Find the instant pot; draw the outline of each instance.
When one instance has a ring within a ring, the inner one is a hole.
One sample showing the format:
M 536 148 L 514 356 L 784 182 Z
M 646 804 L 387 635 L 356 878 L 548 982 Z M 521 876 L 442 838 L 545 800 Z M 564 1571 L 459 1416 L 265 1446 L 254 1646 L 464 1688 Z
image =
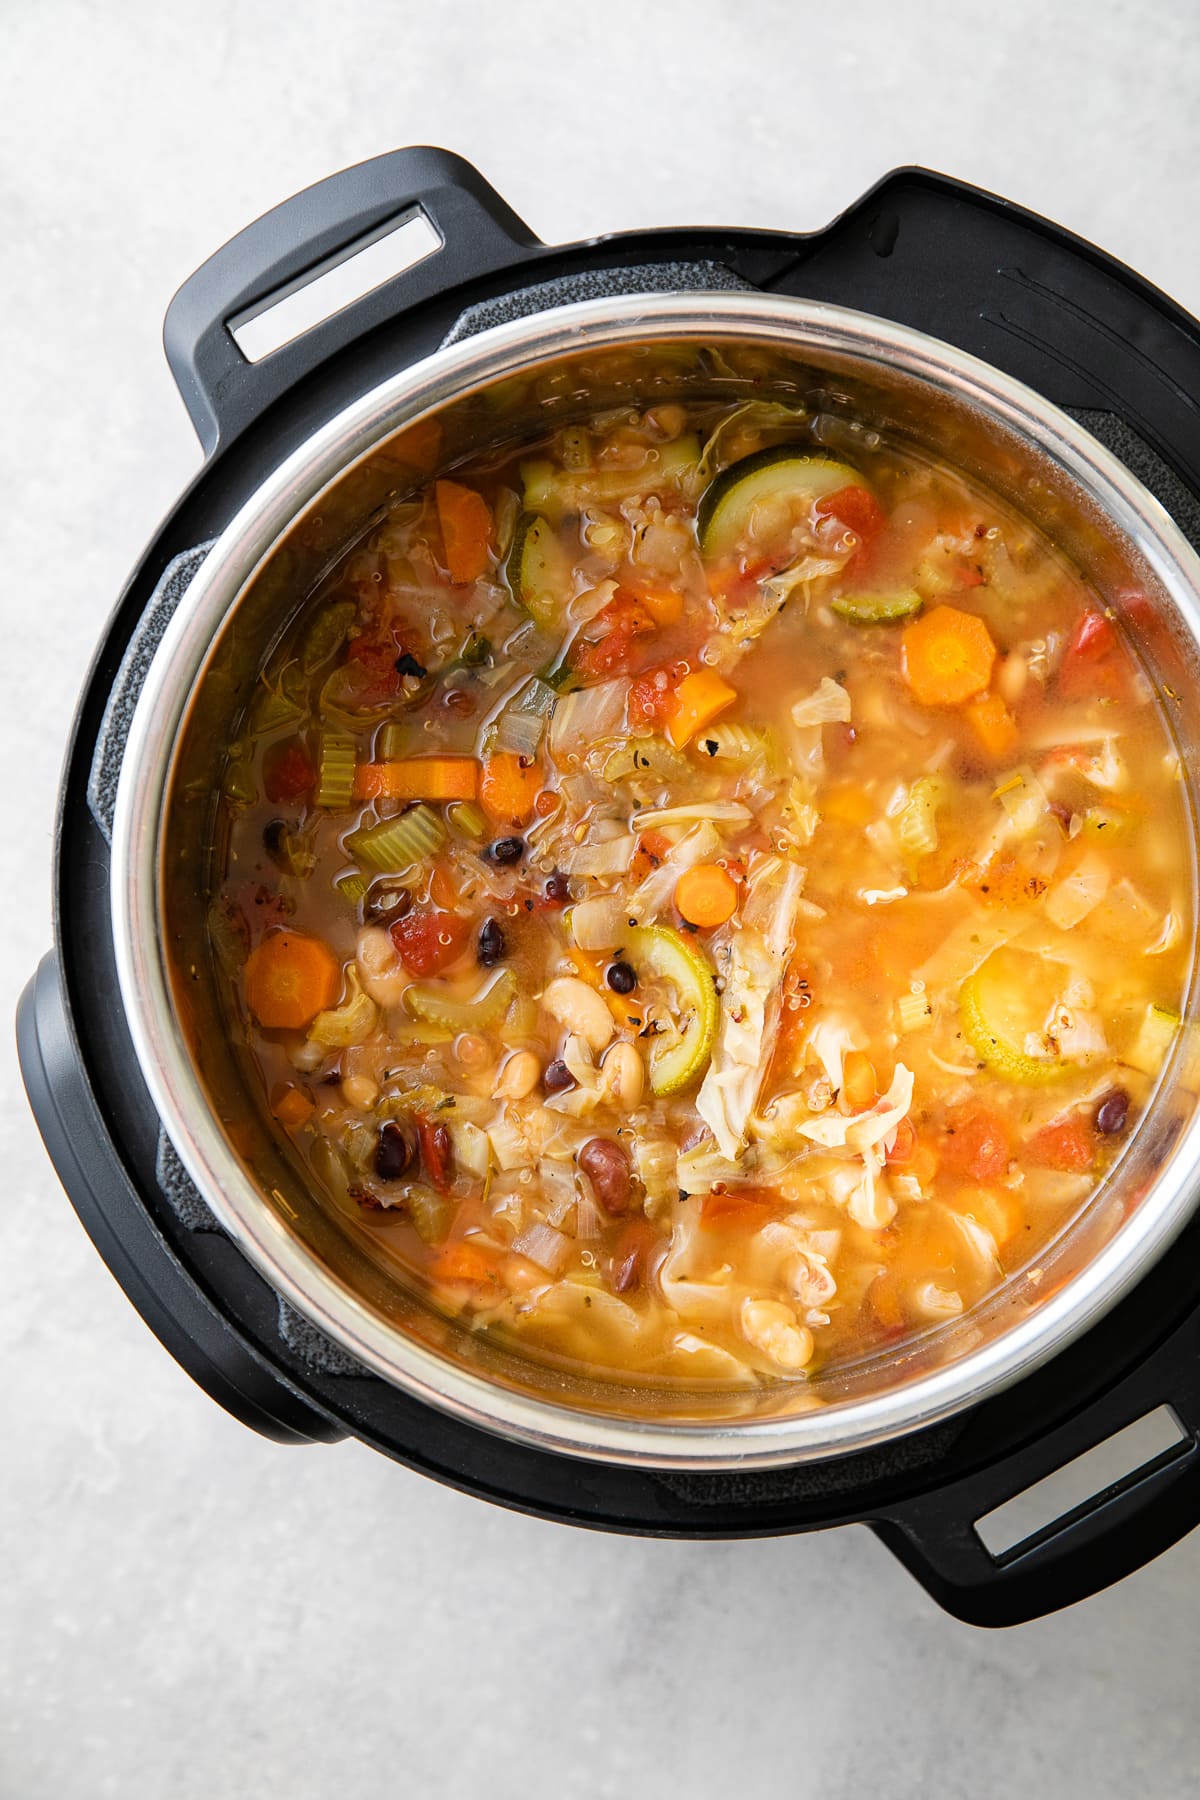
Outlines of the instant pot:
M 423 477 L 420 424 L 437 414 L 443 463 L 502 430 L 545 428 L 611 381 L 613 395 L 817 393 L 832 418 L 879 419 L 974 469 L 1050 525 L 1120 612 L 1169 709 L 1189 796 L 1200 705 L 1200 326 L 1130 271 L 1054 226 L 998 199 L 919 169 L 894 172 L 823 231 L 811 234 L 671 229 L 546 248 L 469 165 L 442 151 L 410 148 L 342 172 L 276 208 L 221 249 L 183 287 L 166 314 L 166 354 L 208 458 L 132 575 L 100 646 L 74 722 L 56 827 L 55 944 L 22 997 L 17 1033 L 26 1089 L 58 1175 L 101 1255 L 142 1316 L 191 1376 L 242 1422 L 284 1444 L 333 1442 L 349 1435 L 461 1489 L 525 1511 L 599 1529 L 700 1538 L 775 1534 L 866 1522 L 949 1612 L 984 1625 L 1049 1613 L 1142 1565 L 1200 1521 L 1200 1184 L 1200 1078 L 1186 1028 L 1149 1114 L 1085 1218 L 968 1319 L 874 1367 L 835 1377 L 816 1407 L 765 1393 L 730 1413 L 698 1398 L 687 1414 L 519 1362 L 387 1284 L 300 1180 L 229 1060 L 205 946 L 206 826 L 224 751 L 265 649 L 287 612 L 386 498 Z M 350 255 L 419 215 L 432 230 L 432 253 L 254 362 L 244 353 L 246 325 Z M 1170 1427 L 1149 1461 L 1003 1548 L 981 1520 L 1149 1413 Z

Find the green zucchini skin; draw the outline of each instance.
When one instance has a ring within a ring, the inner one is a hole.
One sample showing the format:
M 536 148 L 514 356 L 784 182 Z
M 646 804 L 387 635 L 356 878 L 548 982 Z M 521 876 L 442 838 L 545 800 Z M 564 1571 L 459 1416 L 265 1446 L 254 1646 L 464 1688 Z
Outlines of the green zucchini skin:
M 697 523 L 701 553 L 711 556 L 729 553 L 743 535 L 753 504 L 775 493 L 781 499 L 807 494 L 813 501 L 846 486 L 866 486 L 862 476 L 849 465 L 804 451 L 793 444 L 768 448 L 738 461 L 722 472 L 707 488 L 699 504 Z

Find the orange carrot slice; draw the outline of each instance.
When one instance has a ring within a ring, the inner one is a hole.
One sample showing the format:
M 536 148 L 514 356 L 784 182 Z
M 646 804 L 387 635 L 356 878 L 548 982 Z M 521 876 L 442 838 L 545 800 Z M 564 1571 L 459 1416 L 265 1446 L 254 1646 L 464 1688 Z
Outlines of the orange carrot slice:
M 270 933 L 247 959 L 244 972 L 246 1002 L 260 1024 L 269 1029 L 303 1029 L 318 1013 L 332 1007 L 341 983 L 341 967 L 324 941 L 288 929 Z

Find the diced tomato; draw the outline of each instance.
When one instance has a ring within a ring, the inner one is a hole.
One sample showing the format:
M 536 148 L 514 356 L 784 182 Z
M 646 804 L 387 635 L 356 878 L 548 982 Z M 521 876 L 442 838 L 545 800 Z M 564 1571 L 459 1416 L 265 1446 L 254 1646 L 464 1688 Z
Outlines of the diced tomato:
M 266 796 L 271 803 L 277 804 L 296 801 L 311 792 L 315 781 L 315 770 L 306 750 L 299 740 L 293 739 L 270 748 L 264 759 L 263 777 Z
M 421 1160 L 426 1174 L 433 1187 L 440 1193 L 445 1193 L 449 1190 L 452 1159 L 452 1148 L 449 1130 L 445 1125 L 420 1114 L 416 1121 Z
M 391 935 L 400 959 L 409 973 L 419 978 L 441 972 L 460 955 L 467 941 L 470 929 L 468 921 L 456 914 L 437 909 L 415 909 L 391 926 Z
M 572 666 L 580 675 L 602 677 L 628 671 L 639 658 L 644 640 L 654 634 L 657 628 L 653 617 L 644 605 L 632 597 L 618 594 L 596 616 L 587 628 L 591 636 L 589 641 L 579 645 L 572 652 Z
M 1117 636 L 1111 619 L 1094 607 L 1086 607 L 1081 613 L 1066 648 L 1057 675 L 1057 691 L 1066 698 L 1101 696 L 1116 698 L 1120 696 L 1122 677 Z
M 969 589 L 983 585 L 985 578 L 981 570 L 975 566 L 961 566 L 955 573 L 955 579 L 957 586 L 961 589 Z
M 652 668 L 636 678 L 631 687 L 628 700 L 628 714 L 630 724 L 660 725 L 669 715 L 676 685 L 688 671 L 689 665 L 682 660 Z
M 630 880 L 635 885 L 639 884 L 660 864 L 671 848 L 670 841 L 664 834 L 655 830 L 648 830 L 641 835 L 630 866 Z
M 870 544 L 886 524 L 886 516 L 875 497 L 866 487 L 849 485 L 832 493 L 817 501 L 815 509 L 818 517 L 835 517 L 849 530 L 853 531 L 863 546 Z
M 1094 1155 L 1094 1138 L 1090 1127 L 1085 1119 L 1076 1114 L 1053 1122 L 1040 1130 L 1029 1143 L 1028 1152 L 1031 1161 L 1039 1166 L 1062 1172 L 1081 1173 L 1091 1168 Z
M 962 1109 L 950 1117 L 940 1142 L 941 1160 L 949 1170 L 982 1182 L 997 1179 L 1005 1173 L 1012 1156 L 1010 1136 L 1006 1122 L 1000 1115 L 983 1106 Z

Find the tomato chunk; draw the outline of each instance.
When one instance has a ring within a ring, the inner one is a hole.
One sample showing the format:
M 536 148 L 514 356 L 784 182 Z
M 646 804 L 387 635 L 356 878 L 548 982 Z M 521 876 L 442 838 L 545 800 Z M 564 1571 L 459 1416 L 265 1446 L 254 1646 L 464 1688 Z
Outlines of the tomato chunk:
M 274 746 L 264 758 L 263 773 L 264 787 L 267 799 L 274 804 L 296 801 L 311 792 L 315 782 L 315 769 L 303 745 L 297 740 L 291 740 L 283 744 Z
M 457 914 L 434 909 L 415 909 L 391 926 L 391 935 L 399 957 L 408 972 L 418 978 L 441 972 L 459 956 L 466 944 L 470 928 L 468 922 Z
M 857 535 L 863 545 L 869 544 L 883 528 L 886 522 L 886 516 L 875 497 L 865 486 L 851 485 L 838 490 L 817 501 L 815 509 L 818 517 L 835 517 L 847 528 Z
M 687 662 L 677 661 L 649 669 L 635 679 L 631 687 L 628 702 L 629 724 L 662 725 L 670 716 L 676 687 L 688 670 Z
M 572 654 L 572 665 L 578 673 L 596 678 L 628 671 L 641 655 L 642 641 L 656 632 L 656 621 L 641 601 L 619 594 L 599 612 L 589 626 L 590 640 L 578 646 Z
M 1062 1172 L 1080 1173 L 1091 1168 L 1094 1156 L 1094 1138 L 1088 1122 L 1076 1114 L 1063 1119 L 1054 1121 L 1035 1134 L 1028 1147 L 1029 1159 L 1039 1166 Z
M 997 1179 L 1005 1173 L 1012 1156 L 1010 1135 L 1005 1119 L 990 1109 L 981 1106 L 959 1111 L 951 1116 L 939 1144 L 941 1159 L 946 1168 L 980 1182 Z

